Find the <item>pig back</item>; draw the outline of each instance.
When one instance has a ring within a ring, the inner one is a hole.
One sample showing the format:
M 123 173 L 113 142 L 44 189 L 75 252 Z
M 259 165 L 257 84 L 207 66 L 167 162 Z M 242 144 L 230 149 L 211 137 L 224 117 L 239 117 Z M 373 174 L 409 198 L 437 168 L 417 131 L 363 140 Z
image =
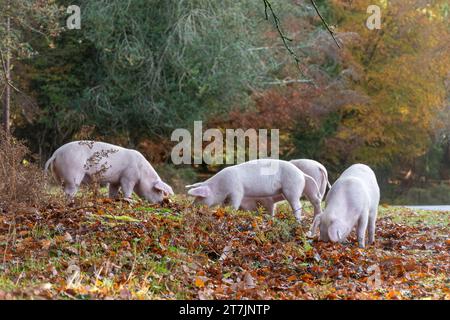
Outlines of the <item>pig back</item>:
M 362 179 L 356 177 L 347 176 L 343 177 L 340 177 L 333 185 L 326 197 L 326 206 L 323 219 L 329 222 L 339 220 L 342 223 L 347 223 L 352 226 L 356 223 L 360 216 L 367 211 L 371 203 L 369 192 L 366 185 Z
M 299 169 L 306 174 L 310 176 L 316 181 L 318 185 L 321 183 L 322 179 L 322 174 L 327 172 L 325 167 L 320 163 L 314 160 L 308 159 L 295 159 L 297 160 L 292 160 L 289 162 L 293 164 Z
M 248 197 L 267 197 L 280 194 L 282 189 L 285 184 L 301 184 L 302 176 L 301 171 L 292 164 L 286 161 L 274 159 L 260 159 L 258 160 L 254 160 L 231 167 L 236 178 L 243 187 L 245 196 Z
M 354 164 L 344 171 L 341 175 L 338 180 L 342 178 L 347 178 L 351 177 L 358 178 L 364 187 L 368 194 L 372 206 L 378 205 L 380 197 L 380 190 L 378 185 L 376 176 L 372 169 L 368 166 L 363 164 Z
M 118 182 L 120 178 L 125 170 L 129 171 L 138 168 L 142 160 L 137 154 L 141 155 L 136 151 L 128 149 L 118 146 L 102 142 L 84 141 L 74 141 L 59 148 L 54 154 L 56 167 L 62 176 L 68 176 L 79 175 L 83 173 L 89 176 L 97 175 L 100 181 L 113 182 Z

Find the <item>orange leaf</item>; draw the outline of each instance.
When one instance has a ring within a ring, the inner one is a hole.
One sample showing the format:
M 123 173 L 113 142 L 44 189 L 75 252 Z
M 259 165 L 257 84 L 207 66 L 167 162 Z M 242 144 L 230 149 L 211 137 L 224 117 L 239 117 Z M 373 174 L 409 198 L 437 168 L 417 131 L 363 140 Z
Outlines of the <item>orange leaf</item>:
M 298 278 L 294 275 L 291 276 L 286 279 L 289 281 L 296 281 L 297 279 Z
M 225 212 L 223 208 L 218 208 L 216 212 L 215 211 L 215 216 L 218 218 L 222 218 L 225 214 Z
M 204 281 L 199 277 L 196 277 L 195 282 L 194 281 L 195 286 L 199 288 L 203 288 L 205 285 Z
M 310 274 L 303 274 L 301 277 L 301 278 L 303 281 L 307 281 L 313 279 L 314 277 Z
M 395 290 L 393 290 L 389 291 L 386 295 L 386 298 L 391 299 L 399 299 L 401 297 L 401 293 L 400 292 Z

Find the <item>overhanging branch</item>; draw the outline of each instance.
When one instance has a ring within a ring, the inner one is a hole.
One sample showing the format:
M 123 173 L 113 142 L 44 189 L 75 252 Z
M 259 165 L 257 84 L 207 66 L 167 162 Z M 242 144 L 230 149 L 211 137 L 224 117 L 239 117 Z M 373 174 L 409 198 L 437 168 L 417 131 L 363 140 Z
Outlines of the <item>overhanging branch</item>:
M 300 60 L 296 54 L 288 43 L 293 40 L 289 38 L 284 34 L 281 28 L 280 20 L 274 11 L 271 4 L 269 0 L 263 0 L 265 16 L 266 20 L 269 20 L 269 11 L 274 21 L 275 26 L 279 35 L 282 40 L 284 46 L 292 57 L 293 57 L 299 70 L 301 71 L 300 64 Z M 341 46 L 338 41 L 333 31 L 329 26 L 321 14 L 314 0 L 310 0 L 316 12 L 320 18 L 322 22 L 330 34 L 337 46 L 341 49 Z
M 284 33 L 281 28 L 280 21 L 278 17 L 275 13 L 269 0 L 263 0 L 266 20 L 269 20 L 269 15 L 268 11 L 270 11 L 270 13 L 274 21 L 276 29 L 285 47 L 294 59 L 298 68 L 301 72 L 300 64 L 300 60 L 298 57 L 289 45 L 287 41 L 292 41 L 292 39 L 288 38 Z
M 340 49 L 341 47 L 337 39 L 336 38 L 334 33 L 329 26 L 321 14 L 314 0 L 310 0 L 316 12 L 320 18 L 322 22 L 330 34 L 336 44 Z

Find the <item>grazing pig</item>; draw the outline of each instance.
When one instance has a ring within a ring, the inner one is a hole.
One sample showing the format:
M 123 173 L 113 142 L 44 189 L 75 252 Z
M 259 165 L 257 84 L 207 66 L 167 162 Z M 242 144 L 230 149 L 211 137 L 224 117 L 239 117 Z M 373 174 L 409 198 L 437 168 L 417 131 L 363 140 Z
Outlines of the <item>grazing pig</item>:
M 130 198 L 134 190 L 141 197 L 153 203 L 160 203 L 166 195 L 173 194 L 172 188 L 163 182 L 151 165 L 142 154 L 137 151 L 106 143 L 90 141 L 75 141 L 66 144 L 57 149 L 52 156 L 47 162 L 45 166 L 46 171 L 50 168 L 57 181 L 63 185 L 64 191 L 69 198 L 73 198 L 82 182 L 89 182 L 95 179 L 100 183 L 109 183 L 109 196 L 113 198 L 117 197 L 120 186 L 125 198 Z
M 321 203 L 325 193 L 327 185 L 331 187 L 329 182 L 326 168 L 320 163 L 314 160 L 306 159 L 299 159 L 289 161 L 302 171 L 305 175 L 305 187 L 303 193 L 314 208 L 314 216 L 318 215 L 321 211 Z M 267 212 L 270 212 L 273 216 L 275 213 L 275 203 L 284 200 L 284 199 L 281 195 L 276 197 L 253 199 L 255 198 L 244 198 L 241 204 L 241 209 L 246 210 L 256 210 L 258 205 L 259 204 L 265 208 Z M 319 188 L 319 194 L 317 191 Z
M 293 164 L 306 174 L 310 176 L 314 179 L 316 183 L 319 188 L 320 196 L 321 201 L 325 194 L 327 186 L 330 188 L 332 188 L 328 179 L 328 174 L 326 168 L 319 162 L 314 160 L 308 159 L 298 159 L 289 161 Z M 308 181 L 307 180 L 304 193 L 307 198 L 311 195 L 315 194 L 315 186 L 308 185 Z
M 369 245 L 374 242 L 375 226 L 380 196 L 380 192 L 375 174 L 368 166 L 361 164 L 355 164 L 346 169 L 339 178 L 333 185 L 326 198 L 326 207 L 323 213 L 315 217 L 311 230 L 313 235 L 319 225 L 320 232 L 320 240 L 325 241 L 340 242 L 344 241 L 356 225 L 357 238 L 359 245 L 362 249 L 365 245 L 365 234 L 368 226 Z
M 271 159 L 262 159 L 258 160 L 254 160 L 225 168 L 212 177 L 203 182 L 185 187 L 192 188 L 187 193 L 197 198 L 195 201 L 210 206 L 220 205 L 229 202 L 234 209 L 239 209 L 243 198 L 263 198 L 277 196 L 283 196 L 290 204 L 298 221 L 301 221 L 301 205 L 300 200 L 305 184 L 305 176 L 299 169 L 292 164 L 286 161 Z

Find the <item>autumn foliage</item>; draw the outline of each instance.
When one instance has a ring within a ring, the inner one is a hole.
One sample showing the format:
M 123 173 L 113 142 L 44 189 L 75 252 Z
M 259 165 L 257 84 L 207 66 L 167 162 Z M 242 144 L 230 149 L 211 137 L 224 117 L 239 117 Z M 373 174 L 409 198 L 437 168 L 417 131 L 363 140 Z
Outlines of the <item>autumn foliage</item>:
M 431 175 L 431 170 L 424 167 L 440 167 L 438 174 L 433 173 L 435 178 L 448 179 L 447 156 L 432 153 L 434 148 L 445 148 L 448 143 L 448 77 L 450 73 L 449 36 L 445 1 L 438 1 L 428 4 L 414 0 L 379 4 L 382 14 L 382 26 L 380 30 L 370 30 L 365 26 L 366 8 L 373 2 L 362 0 L 349 2 L 337 0 L 332 2 L 329 19 L 338 26 L 336 33 L 343 46 L 339 50 L 325 31 L 306 40 L 300 29 L 317 22 L 313 19 L 304 21 L 300 26 L 294 19 L 286 18 L 284 26 L 295 36 L 294 41 L 304 43 L 300 68 L 302 73 L 292 63 L 281 68 L 278 81 L 272 81 L 265 90 L 255 90 L 252 95 L 252 106 L 246 109 L 238 104 L 225 120 L 214 118 L 211 125 L 251 128 L 280 128 L 282 156 L 289 159 L 304 157 L 318 159 L 327 166 L 333 178 L 350 164 L 357 162 L 367 163 L 376 169 L 383 183 L 395 181 L 404 186 L 402 181 L 405 177 L 417 180 Z M 425 162 L 432 157 L 438 157 L 432 165 Z

